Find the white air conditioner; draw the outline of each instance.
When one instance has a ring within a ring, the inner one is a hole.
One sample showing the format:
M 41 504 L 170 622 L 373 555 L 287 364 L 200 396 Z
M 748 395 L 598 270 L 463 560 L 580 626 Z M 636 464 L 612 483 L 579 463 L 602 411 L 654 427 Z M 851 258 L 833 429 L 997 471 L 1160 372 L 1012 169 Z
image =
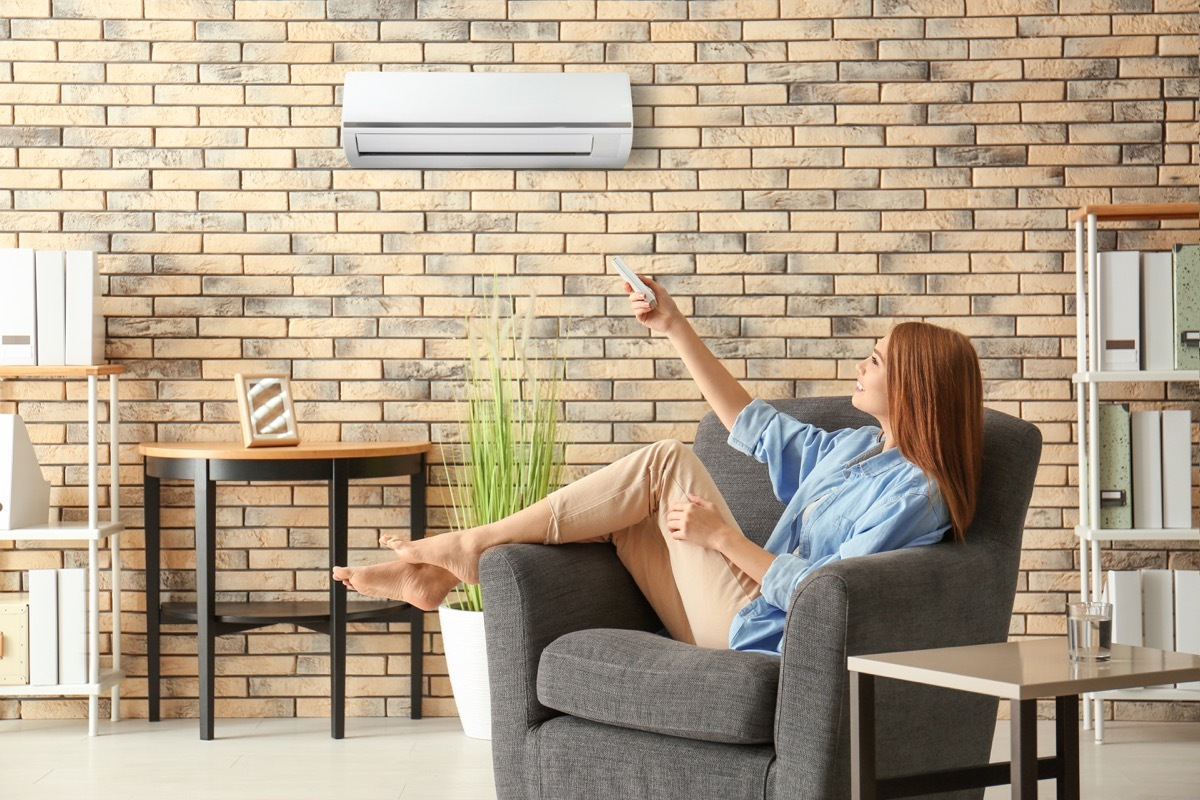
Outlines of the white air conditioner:
M 629 78 L 625 73 L 555 73 L 355 72 L 345 74 L 342 124 L 344 149 L 350 165 L 359 168 L 456 169 L 618 169 L 626 165 L 632 142 L 632 103 Z

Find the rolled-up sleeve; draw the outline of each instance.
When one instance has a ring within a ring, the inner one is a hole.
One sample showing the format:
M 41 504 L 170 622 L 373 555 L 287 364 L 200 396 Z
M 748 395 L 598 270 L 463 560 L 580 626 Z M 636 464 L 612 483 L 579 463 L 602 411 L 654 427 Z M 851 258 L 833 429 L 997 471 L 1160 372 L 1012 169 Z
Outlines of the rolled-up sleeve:
M 764 575 L 761 591 L 764 600 L 785 612 L 796 589 L 808 574 L 826 564 L 845 558 L 895 550 L 905 547 L 932 544 L 941 540 L 949 527 L 948 514 L 940 500 L 934 501 L 925 492 L 908 492 L 865 512 L 854 527 L 854 533 L 842 543 L 835 552 L 811 561 L 789 553 L 777 556 Z
M 831 432 L 800 421 L 777 410 L 761 399 L 755 399 L 742 410 L 737 417 L 728 438 L 729 445 L 767 465 L 774 493 L 781 502 L 788 503 L 795 494 L 799 485 L 819 461 L 832 450 L 840 438 L 851 432 L 849 429 Z

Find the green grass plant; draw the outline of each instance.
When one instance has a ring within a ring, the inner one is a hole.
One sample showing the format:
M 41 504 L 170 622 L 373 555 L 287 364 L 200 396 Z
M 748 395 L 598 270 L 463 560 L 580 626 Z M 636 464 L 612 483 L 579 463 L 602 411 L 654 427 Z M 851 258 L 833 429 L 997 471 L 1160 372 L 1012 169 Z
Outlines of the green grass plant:
M 540 500 L 560 485 L 562 458 L 559 399 L 564 363 L 556 345 L 553 357 L 541 360 L 531 356 L 532 300 L 523 312 L 504 315 L 500 296 L 493 295 L 489 314 L 468 320 L 468 359 L 465 389 L 466 420 L 461 423 L 462 463 L 453 467 L 446 465 L 455 527 L 460 530 L 497 521 Z M 482 594 L 479 584 L 458 586 L 456 607 L 482 612 Z

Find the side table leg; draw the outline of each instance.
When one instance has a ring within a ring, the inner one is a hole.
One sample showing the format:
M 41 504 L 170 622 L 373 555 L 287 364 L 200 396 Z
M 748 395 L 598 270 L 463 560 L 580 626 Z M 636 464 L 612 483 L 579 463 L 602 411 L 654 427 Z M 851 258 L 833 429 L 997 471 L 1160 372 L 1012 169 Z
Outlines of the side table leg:
M 331 712 L 331 734 L 334 739 L 344 738 L 345 720 L 346 649 L 347 602 L 345 585 L 330 578 L 330 630 Z M 329 487 L 330 566 L 348 564 L 348 487 L 349 465 L 347 461 L 334 459 L 332 465 Z
M 424 612 L 420 608 L 412 607 L 410 617 L 410 719 L 422 719 L 423 677 Z M 411 477 L 410 490 L 410 502 L 411 506 L 410 525 L 411 539 L 416 540 L 424 538 L 427 522 L 425 457 L 422 453 L 419 470 Z
M 851 800 L 877 800 L 876 768 L 874 675 L 850 671 L 851 765 Z
M 1059 763 L 1059 775 L 1057 781 L 1057 800 L 1080 800 L 1079 759 L 1079 709 L 1080 699 L 1078 695 L 1056 697 L 1056 757 Z
M 215 618 L 216 486 L 210 479 L 209 462 L 199 458 L 195 462 L 194 484 L 196 571 L 197 628 L 200 739 L 211 741 L 214 737 L 215 695 Z
M 1037 796 L 1038 769 L 1037 758 L 1036 700 L 1014 700 L 1010 701 L 1011 712 L 1010 717 L 1011 758 L 1010 767 L 1012 794 L 1013 800 L 1036 800 Z
M 160 717 L 160 550 L 160 479 L 144 472 L 143 485 L 144 497 L 145 581 L 146 603 L 146 632 L 148 719 L 152 722 L 159 721 Z

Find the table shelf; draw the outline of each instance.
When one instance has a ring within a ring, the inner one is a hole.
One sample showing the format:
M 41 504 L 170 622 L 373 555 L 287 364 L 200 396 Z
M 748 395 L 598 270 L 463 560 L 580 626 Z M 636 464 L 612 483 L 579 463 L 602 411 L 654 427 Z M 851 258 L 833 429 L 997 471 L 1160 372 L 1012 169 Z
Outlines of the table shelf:
M 124 531 L 124 524 L 118 521 L 111 521 L 94 528 L 89 526 L 86 522 L 78 522 L 60 522 L 39 526 L 18 529 L 0 530 L 0 541 L 20 540 L 25 541 L 99 541 Z

